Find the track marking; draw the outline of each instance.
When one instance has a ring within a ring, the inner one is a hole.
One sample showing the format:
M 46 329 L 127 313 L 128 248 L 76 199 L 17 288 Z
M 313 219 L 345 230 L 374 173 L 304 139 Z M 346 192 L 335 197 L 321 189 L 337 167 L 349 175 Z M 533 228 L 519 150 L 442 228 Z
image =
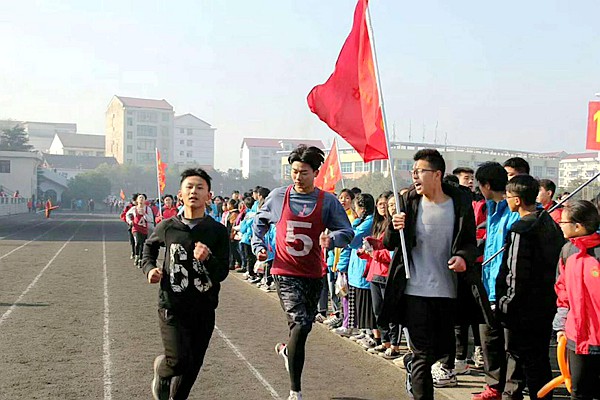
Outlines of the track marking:
M 37 225 L 29 225 L 19 230 L 13 232 L 5 236 L 0 237 L 0 240 L 4 240 L 23 231 L 33 228 L 38 228 L 49 224 L 48 220 L 45 221 Z M 25 221 L 28 222 L 37 222 L 34 220 L 28 220 L 30 221 Z
M 33 288 L 44 273 L 51 265 L 58 256 L 62 251 L 71 241 L 83 225 L 82 223 L 76 230 L 73 234 L 62 246 L 55 254 L 46 265 L 16 300 L 4 314 L 0 318 L 0 327 L 4 321 L 7 320 L 10 315 L 28 292 Z
M 218 334 L 233 351 L 237 356 L 241 360 L 245 363 L 248 368 L 257 379 L 267 390 L 270 394 L 273 399 L 277 400 L 281 400 L 281 398 L 277 392 L 274 389 L 258 371 L 243 355 L 239 350 L 215 324 L 215 330 Z
M 106 246 L 104 228 L 104 220 L 102 223 L 102 230 L 103 234 L 102 239 L 103 265 L 103 277 L 104 299 L 104 317 L 103 340 L 103 369 L 104 373 L 103 377 L 104 397 L 105 400 L 112 400 L 112 377 L 111 366 L 112 366 L 110 349 L 109 328 L 109 321 L 110 311 L 109 307 L 108 286 L 106 254 Z
M 27 242 L 20 246 L 1 256 L 0 255 L 0 260 L 1 260 L 20 249 L 35 241 L 41 237 L 45 235 L 51 231 L 73 220 L 67 220 L 59 225 L 55 226 L 42 234 Z

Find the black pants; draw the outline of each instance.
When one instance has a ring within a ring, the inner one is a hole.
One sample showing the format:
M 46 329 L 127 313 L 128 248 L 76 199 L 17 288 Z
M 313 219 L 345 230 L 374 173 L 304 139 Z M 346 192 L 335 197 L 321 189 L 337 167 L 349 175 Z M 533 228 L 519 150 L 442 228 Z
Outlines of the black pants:
M 484 361 L 485 383 L 502 394 L 506 380 L 506 356 L 504 334 L 504 330 L 501 326 L 496 324 L 492 326 L 485 324 L 479 324 L 480 337 Z
M 479 324 L 463 324 L 461 325 L 456 325 L 455 328 L 456 346 L 455 359 L 460 360 L 466 360 L 468 355 L 469 335 L 469 328 L 471 327 L 473 335 L 474 346 L 481 346 L 481 343 L 479 329 Z
M 248 272 L 250 276 L 254 276 L 255 274 L 254 270 L 254 266 L 257 260 L 255 255 L 253 254 L 252 250 L 251 245 L 243 243 L 240 244 L 245 259 L 247 272 Z
M 405 295 L 403 304 L 406 327 L 409 333 L 413 353 L 411 374 L 413 395 L 415 400 L 434 400 L 433 380 L 431 373 L 431 366 L 438 360 L 451 352 L 455 345 L 454 332 L 454 315 L 456 308 L 454 299 L 446 298 L 434 298 Z
M 289 342 L 287 346 L 289 365 L 289 373 L 292 391 L 301 391 L 301 379 L 305 357 L 305 345 L 317 312 L 317 306 L 322 287 L 322 281 L 320 277 L 315 279 L 309 278 L 274 275 L 274 280 L 282 309 L 286 312 L 289 329 Z
M 234 240 L 230 240 L 230 255 L 229 259 L 230 264 L 230 268 L 231 268 L 235 265 L 236 261 L 241 268 L 242 266 L 242 262 L 241 255 L 239 249 L 239 241 Z
M 502 399 L 522 399 L 522 392 L 525 386 L 528 387 L 531 399 L 538 399 L 536 394 L 544 385 L 552 379 L 552 371 L 549 356 L 549 347 L 552 330 L 552 317 L 546 317 L 527 324 L 523 324 L 518 328 L 505 329 L 506 357 L 507 361 L 506 372 L 506 380 Z M 552 398 L 552 391 L 542 399 L 548 400 Z
M 567 350 L 568 359 L 572 382 L 572 389 L 571 400 L 585 400 L 600 399 L 600 355 L 578 354 L 571 350 Z
M 190 312 L 175 312 L 171 310 L 159 309 L 159 323 L 164 349 L 165 358 L 158 368 L 158 373 L 161 378 L 171 378 L 171 396 L 173 400 L 187 399 L 200 370 L 215 324 L 215 310 L 211 308 L 195 309 Z
M 141 260 L 143 249 L 144 243 L 148 236 L 149 235 L 138 232 L 135 232 L 134 234 L 135 244 L 135 255 L 139 257 Z
M 373 307 L 373 312 L 377 320 L 379 317 L 383 308 L 383 300 L 384 300 L 386 284 L 385 283 L 371 282 L 370 285 L 371 295 Z M 400 333 L 400 325 L 390 323 L 386 326 L 384 326 L 377 324 L 381 334 L 381 339 L 383 343 L 389 343 L 394 346 L 399 345 Z
M 131 247 L 131 254 L 134 255 L 136 254 L 135 239 L 130 226 L 128 229 L 129 242 Z

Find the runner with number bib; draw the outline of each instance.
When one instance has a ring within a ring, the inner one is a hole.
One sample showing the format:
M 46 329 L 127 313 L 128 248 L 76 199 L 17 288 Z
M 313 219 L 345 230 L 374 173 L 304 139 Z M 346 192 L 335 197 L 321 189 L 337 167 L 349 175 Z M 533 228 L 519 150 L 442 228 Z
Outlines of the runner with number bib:
M 314 187 L 314 181 L 324 160 L 324 154 L 319 148 L 300 145 L 288 157 L 293 185 L 274 189 L 267 198 L 264 205 L 258 212 L 254 220 L 252 244 L 254 253 L 259 261 L 266 261 L 267 255 L 264 238 L 270 224 L 276 224 L 276 252 L 271 270 L 281 305 L 287 316 L 289 331 L 289 343 L 277 343 L 275 350 L 283 358 L 290 377 L 291 385 L 289 400 L 302 399 L 301 390 L 301 378 L 305 355 L 305 344 L 315 318 L 323 278 L 326 268 L 323 257 L 323 249 L 332 249 L 336 247 L 343 247 L 350 242 L 354 235 L 348 218 L 344 209 L 335 196 Z

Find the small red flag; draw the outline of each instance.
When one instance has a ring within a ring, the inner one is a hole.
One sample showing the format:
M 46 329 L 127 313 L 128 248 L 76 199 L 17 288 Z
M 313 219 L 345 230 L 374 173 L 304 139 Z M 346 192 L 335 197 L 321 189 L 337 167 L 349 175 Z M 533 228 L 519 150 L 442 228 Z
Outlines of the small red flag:
M 167 164 L 162 162 L 160 154 L 160 153 L 157 149 L 157 170 L 158 182 L 160 193 L 161 194 L 163 193 L 166 185 L 166 172 Z
M 307 99 L 310 110 L 314 113 L 332 129 L 345 139 L 361 156 L 365 162 L 388 158 L 388 154 L 374 64 L 369 35 L 365 18 L 365 14 L 368 4 L 368 0 L 359 0 L 355 10 L 352 29 L 343 46 L 337 61 L 334 72 L 324 84 L 315 86 L 309 94 Z
M 588 118 L 587 131 L 586 150 L 600 150 L 600 101 L 593 101 L 589 103 L 589 107 Z
M 120 198 L 123 200 L 125 200 L 125 194 L 122 188 L 120 191 Z
M 340 166 L 335 138 L 332 147 L 328 155 L 320 169 L 318 174 L 314 182 L 315 186 L 327 192 L 334 192 L 336 184 L 342 179 L 342 174 Z

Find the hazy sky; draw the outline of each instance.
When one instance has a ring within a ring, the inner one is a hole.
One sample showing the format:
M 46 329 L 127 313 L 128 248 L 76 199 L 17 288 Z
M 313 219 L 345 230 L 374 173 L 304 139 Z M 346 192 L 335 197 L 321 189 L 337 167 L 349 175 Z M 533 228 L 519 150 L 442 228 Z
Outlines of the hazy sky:
M 112 95 L 167 99 L 179 114 L 191 112 L 216 127 L 216 168 L 239 167 L 239 149 L 243 137 L 333 138 L 332 131 L 307 109 L 306 96 L 313 86 L 324 82 L 331 73 L 344 40 L 350 29 L 356 0 L 254 0 L 132 1 L 112 0 L 78 1 L 2 1 L 0 26 L 0 118 L 77 123 L 80 133 L 104 133 L 104 113 Z M 584 151 L 587 104 L 600 89 L 600 3 L 596 0 L 541 0 L 495 2 L 428 0 L 413 2 L 393 0 L 371 0 L 371 11 L 389 126 L 395 123 L 397 140 L 407 140 L 411 120 L 413 141 L 421 141 L 425 125 L 425 141 L 433 142 L 436 123 L 440 143 L 447 131 L 449 143 L 540 151 Z

